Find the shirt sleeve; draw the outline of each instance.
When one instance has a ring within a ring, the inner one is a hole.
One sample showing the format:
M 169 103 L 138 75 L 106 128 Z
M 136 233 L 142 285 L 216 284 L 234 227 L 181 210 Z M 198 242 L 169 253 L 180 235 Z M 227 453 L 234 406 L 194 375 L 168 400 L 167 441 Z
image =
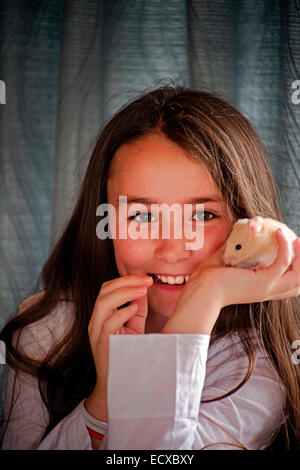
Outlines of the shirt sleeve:
M 82 400 L 76 408 L 65 418 L 59 423 L 55 427 L 45 438 L 37 448 L 37 450 L 93 450 L 91 443 L 91 439 L 88 431 L 87 426 L 96 431 L 105 434 L 107 427 L 107 423 L 96 419 L 88 413 L 84 405 L 84 400 Z
M 195 334 L 150 334 L 148 335 L 111 335 L 110 340 L 108 388 L 108 428 L 101 446 L 101 450 L 164 449 L 169 450 L 232 449 L 262 449 L 281 421 L 281 409 L 283 400 L 282 387 L 266 356 L 258 349 L 256 353 L 256 363 L 253 373 L 243 386 L 233 393 L 219 400 L 209 401 L 230 392 L 242 381 L 248 369 L 248 359 L 239 341 L 222 340 L 208 350 L 210 336 Z
M 109 420 L 107 434 L 103 440 L 102 449 L 192 449 L 202 391 L 205 377 L 207 352 L 209 341 L 209 335 L 187 334 L 149 334 L 147 335 L 110 335 L 108 390 L 108 410 Z

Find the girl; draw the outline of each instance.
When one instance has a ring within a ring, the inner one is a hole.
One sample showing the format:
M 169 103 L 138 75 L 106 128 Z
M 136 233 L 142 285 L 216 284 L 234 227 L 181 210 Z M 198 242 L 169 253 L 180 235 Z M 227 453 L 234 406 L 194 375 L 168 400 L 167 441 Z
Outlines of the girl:
M 258 215 L 282 220 L 271 170 L 262 145 L 250 124 L 236 109 L 214 94 L 168 85 L 141 96 L 120 110 L 101 131 L 92 155 L 74 212 L 42 270 L 43 289 L 21 303 L 18 314 L 7 323 L 0 336 L 6 343 L 9 370 L 6 412 L 6 425 L 2 449 L 262 449 L 282 446 L 287 449 L 297 448 L 300 434 L 300 368 L 292 360 L 291 342 L 300 337 L 298 322 L 300 283 L 300 255 L 299 238 L 294 243 L 296 257 L 289 267 L 287 260 L 287 243 L 280 229 L 276 234 L 279 247 L 276 261 L 269 267 L 258 271 L 226 267 L 222 261 L 223 247 L 236 219 Z M 183 208 L 185 204 L 192 204 L 191 223 L 194 229 L 204 226 L 204 245 L 197 249 L 187 249 L 185 233 L 180 239 L 173 236 L 174 223 L 168 237 L 162 237 L 159 212 L 154 204 L 176 204 Z M 105 202 L 115 209 L 116 219 L 108 209 L 110 237 L 97 237 L 97 208 Z M 119 196 L 127 196 L 126 221 L 121 228 L 119 216 L 122 210 Z M 155 236 L 141 238 L 129 236 L 134 230 L 144 232 L 151 228 Z M 113 233 L 125 228 L 125 237 L 112 237 Z M 203 210 L 196 211 L 197 204 L 202 204 Z

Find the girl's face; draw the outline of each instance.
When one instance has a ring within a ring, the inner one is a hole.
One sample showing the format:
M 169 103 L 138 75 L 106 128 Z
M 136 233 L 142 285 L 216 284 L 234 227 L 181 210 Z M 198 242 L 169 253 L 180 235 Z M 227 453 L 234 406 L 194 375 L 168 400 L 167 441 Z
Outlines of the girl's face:
M 169 205 L 179 203 L 182 208 L 182 224 L 184 216 L 184 204 L 194 200 L 205 205 L 204 209 L 196 213 L 196 202 L 192 204 L 193 209 L 191 215 L 193 231 L 202 220 L 204 224 L 204 242 L 201 249 L 194 250 L 186 249 L 185 244 L 192 241 L 185 238 L 184 231 L 181 240 L 174 237 L 174 219 L 170 218 L 170 238 L 162 238 L 160 227 L 159 238 L 133 239 L 128 235 L 126 239 L 113 239 L 116 263 L 120 276 L 136 274 L 141 275 L 151 274 L 178 275 L 189 275 L 224 243 L 231 232 L 232 226 L 225 218 L 226 205 L 217 186 L 205 166 L 199 161 L 191 161 L 187 156 L 187 152 L 160 132 L 148 135 L 141 137 L 133 143 L 123 144 L 115 153 L 112 164 L 112 174 L 108 181 L 107 188 L 108 202 L 114 206 L 116 211 L 116 231 L 118 235 L 119 219 L 119 196 L 127 196 L 127 228 L 132 223 L 143 228 L 148 227 L 150 232 L 152 224 L 158 224 L 159 215 L 158 211 L 151 212 L 151 202 L 159 204 L 165 203 Z M 148 313 L 146 331 L 160 331 L 172 313 L 183 286 L 175 287 L 162 285 L 154 282 L 148 290 Z M 149 203 L 142 203 L 147 207 L 148 215 L 140 204 L 130 200 L 139 198 L 148 199 Z M 143 213 L 139 216 L 133 217 L 139 210 Z

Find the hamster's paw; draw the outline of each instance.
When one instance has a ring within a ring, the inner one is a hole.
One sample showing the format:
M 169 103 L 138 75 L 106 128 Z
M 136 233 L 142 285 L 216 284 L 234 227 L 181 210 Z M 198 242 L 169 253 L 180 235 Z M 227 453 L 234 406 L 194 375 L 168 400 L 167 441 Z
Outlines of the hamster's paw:
M 267 266 L 261 263 L 260 263 L 256 265 L 251 268 L 251 269 L 255 271 L 257 270 L 266 268 Z

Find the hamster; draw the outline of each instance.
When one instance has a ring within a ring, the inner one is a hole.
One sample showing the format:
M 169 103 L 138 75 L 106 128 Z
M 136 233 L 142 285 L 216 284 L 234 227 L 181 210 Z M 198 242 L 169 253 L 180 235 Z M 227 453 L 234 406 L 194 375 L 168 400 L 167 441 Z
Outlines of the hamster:
M 294 257 L 294 252 L 293 241 L 298 237 L 291 229 L 284 224 L 276 220 L 269 218 L 264 218 L 259 215 L 251 219 L 239 219 L 234 225 L 231 233 L 225 244 L 225 250 L 223 256 L 223 260 L 226 265 L 242 268 L 256 269 L 270 266 L 274 261 L 277 255 L 278 246 L 275 235 L 276 229 L 281 228 L 285 236 L 289 242 L 289 247 L 290 251 L 289 256 L 290 259 L 289 264 L 291 263 Z

